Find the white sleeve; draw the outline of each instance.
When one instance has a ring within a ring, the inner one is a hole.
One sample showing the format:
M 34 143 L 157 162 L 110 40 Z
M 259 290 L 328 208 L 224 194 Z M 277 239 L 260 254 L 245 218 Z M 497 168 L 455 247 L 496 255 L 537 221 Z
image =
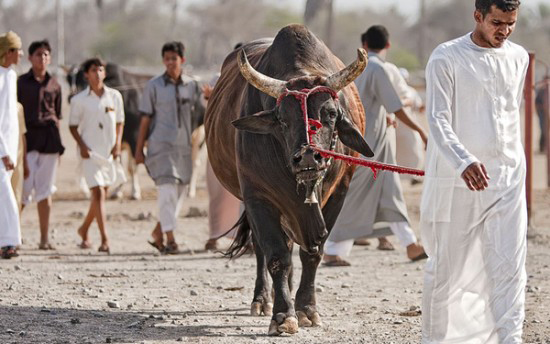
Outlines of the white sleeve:
M 82 109 L 79 103 L 79 99 L 77 98 L 73 98 L 71 103 L 70 105 L 69 126 L 71 127 L 78 126 L 81 124 L 82 116 Z
M 116 123 L 123 123 L 125 120 L 124 104 L 123 99 L 121 93 L 117 91 L 116 94 L 115 101 L 115 105 Z
M 8 115 L 9 107 L 9 81 L 9 74 L 5 76 L 5 82 L 0 82 L 0 158 L 4 157 L 9 155 L 5 140 L 6 140 L 6 136 L 9 126 L 7 125 L 9 120 L 9 113 Z M 0 167 L 4 167 L 1 164 Z
M 430 141 L 453 167 L 461 174 L 471 164 L 479 160 L 465 149 L 464 145 L 459 140 L 452 127 L 453 118 L 452 107 L 454 92 L 454 75 L 451 63 L 447 57 L 439 56 L 434 58 L 430 59 L 426 69 L 426 99 L 427 115 L 430 131 Z

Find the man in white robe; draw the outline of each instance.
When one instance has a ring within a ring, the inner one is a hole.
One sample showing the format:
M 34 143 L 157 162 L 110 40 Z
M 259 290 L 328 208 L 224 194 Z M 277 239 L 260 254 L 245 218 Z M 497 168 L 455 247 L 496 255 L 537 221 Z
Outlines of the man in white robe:
M 387 171 L 378 171 L 376 178 L 369 168 L 358 168 L 353 176 L 341 211 L 325 245 L 324 265 L 329 266 L 346 266 L 351 265 L 342 258 L 350 253 L 355 238 L 374 236 L 374 224 L 387 223 L 392 233 L 397 236 L 401 245 L 406 249 L 408 258 L 414 261 L 427 258 L 410 225 L 398 174 Z M 382 26 L 376 25 L 369 28 L 362 36 L 363 47 L 368 51 L 369 63 L 365 70 L 355 81 L 365 110 L 366 122 L 365 139 L 374 152 L 373 160 L 395 165 L 395 138 L 393 130 L 387 130 L 387 115 L 393 113 L 407 125 L 417 131 L 426 140 L 425 132 L 403 109 L 403 105 L 389 78 L 384 57 L 390 46 L 388 30 Z
M 19 209 L 11 183 L 11 177 L 17 161 L 17 157 L 19 138 L 17 103 L 17 90 L 16 86 L 17 76 L 14 70 L 9 67 L 18 63 L 22 55 L 22 43 L 19 37 L 11 31 L 0 37 L 0 160 L 0 248 L 2 258 L 8 259 L 17 256 L 16 247 L 21 244 Z
M 422 236 L 429 259 L 426 264 L 424 282 L 422 343 L 521 343 L 524 310 L 526 275 L 525 269 L 527 218 L 525 195 L 525 157 L 521 142 L 520 111 L 524 79 L 528 65 L 528 55 L 523 48 L 506 40 L 514 30 L 520 1 L 510 0 L 477 0 L 474 15 L 476 26 L 474 31 L 437 47 L 430 58 L 426 71 L 427 87 L 427 114 L 430 127 L 426 164 L 425 187 L 421 204 L 421 222 Z

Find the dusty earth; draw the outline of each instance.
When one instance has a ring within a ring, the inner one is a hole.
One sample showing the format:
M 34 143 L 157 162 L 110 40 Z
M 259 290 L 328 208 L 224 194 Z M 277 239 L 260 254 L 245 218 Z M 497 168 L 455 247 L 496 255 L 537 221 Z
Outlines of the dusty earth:
M 350 258 L 352 266 L 347 268 L 320 268 L 318 272 L 318 302 L 324 322 L 324 327 L 302 329 L 295 335 L 275 338 L 266 336 L 270 318 L 249 316 L 249 309 L 254 285 L 255 261 L 250 255 L 231 262 L 216 253 L 200 252 L 207 237 L 207 217 L 184 217 L 192 206 L 204 213 L 207 209 L 207 197 L 203 180 L 199 186 L 197 198 L 188 200 L 180 218 L 177 239 L 186 252 L 176 256 L 160 256 L 146 242 L 155 223 L 156 195 L 154 187 L 142 167 L 139 172 L 144 198 L 140 201 L 108 201 L 107 208 L 112 255 L 97 253 L 99 239 L 95 223 L 91 230 L 94 248 L 90 250 L 79 249 L 76 231 L 89 204 L 76 185 L 76 157 L 74 141 L 69 137 L 65 122 L 63 135 L 67 151 L 60 163 L 51 226 L 55 251 L 41 251 L 37 250 L 39 235 L 36 205 L 29 206 L 22 215 L 22 232 L 24 239 L 19 258 L 0 261 L 0 343 L 337 343 L 420 343 L 421 318 L 417 310 L 421 303 L 423 263 L 409 263 L 402 248 L 392 252 L 382 252 L 370 247 L 355 247 Z M 535 164 L 535 187 L 532 222 L 534 229 L 529 243 L 528 264 L 527 313 L 524 338 L 526 343 L 550 343 L 550 250 L 550 194 L 545 188 L 545 158 L 537 154 Z M 416 229 L 421 186 L 406 187 L 406 195 L 412 219 Z M 295 252 L 296 277 L 300 271 L 299 260 Z

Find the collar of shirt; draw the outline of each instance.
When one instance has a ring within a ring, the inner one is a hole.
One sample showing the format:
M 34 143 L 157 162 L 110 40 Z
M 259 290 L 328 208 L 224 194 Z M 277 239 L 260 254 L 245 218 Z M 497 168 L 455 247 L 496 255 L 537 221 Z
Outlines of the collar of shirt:
M 485 53 L 497 55 L 505 54 L 509 42 L 507 41 L 506 40 L 502 46 L 498 48 L 486 47 L 482 47 L 478 45 L 472 40 L 472 36 L 473 32 L 469 32 L 468 34 L 464 36 L 464 39 L 467 45 L 473 49 L 473 50 Z
M 368 51 L 368 57 L 371 58 L 378 58 L 380 61 L 385 62 L 386 62 L 384 58 L 382 58 L 382 56 L 380 54 L 373 51 Z
M 166 71 L 163 75 L 163 79 L 165 84 L 165 86 L 169 84 L 174 84 L 174 80 L 169 76 L 167 72 Z M 181 73 L 176 83 L 175 84 L 179 85 L 183 85 L 185 84 L 184 75 L 185 74 Z
M 29 71 L 27 74 L 29 79 L 34 81 L 40 84 L 47 84 L 49 81 L 51 77 L 51 76 L 47 70 L 44 78 L 41 82 L 37 80 L 34 74 L 34 72 L 32 68 L 31 67 Z
M 106 95 L 106 94 L 108 91 L 107 87 L 104 84 L 103 89 L 103 94 L 100 96 L 99 96 L 94 92 L 92 92 L 92 90 L 90 86 L 87 86 L 87 88 L 85 90 L 87 96 L 93 96 L 91 95 L 98 97 L 96 98 L 101 98 Z

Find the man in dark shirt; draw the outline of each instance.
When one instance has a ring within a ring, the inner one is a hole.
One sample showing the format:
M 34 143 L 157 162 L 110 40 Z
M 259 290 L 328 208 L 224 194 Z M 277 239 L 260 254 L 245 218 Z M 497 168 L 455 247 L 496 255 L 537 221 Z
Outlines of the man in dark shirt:
M 23 188 L 23 206 L 33 201 L 37 202 L 41 236 L 39 249 L 53 249 L 48 237 L 49 225 L 49 218 L 52 200 L 51 196 L 56 190 L 54 183 L 59 157 L 64 151 L 59 131 L 59 121 L 61 117 L 61 88 L 55 79 L 47 72 L 47 68 L 51 61 L 51 47 L 47 40 L 32 42 L 28 50 L 30 62 L 32 66 L 28 73 L 24 74 L 19 77 L 17 86 L 18 100 L 23 105 L 27 130 L 26 136 L 27 146 L 27 161 L 29 169 L 29 177 L 25 180 Z

